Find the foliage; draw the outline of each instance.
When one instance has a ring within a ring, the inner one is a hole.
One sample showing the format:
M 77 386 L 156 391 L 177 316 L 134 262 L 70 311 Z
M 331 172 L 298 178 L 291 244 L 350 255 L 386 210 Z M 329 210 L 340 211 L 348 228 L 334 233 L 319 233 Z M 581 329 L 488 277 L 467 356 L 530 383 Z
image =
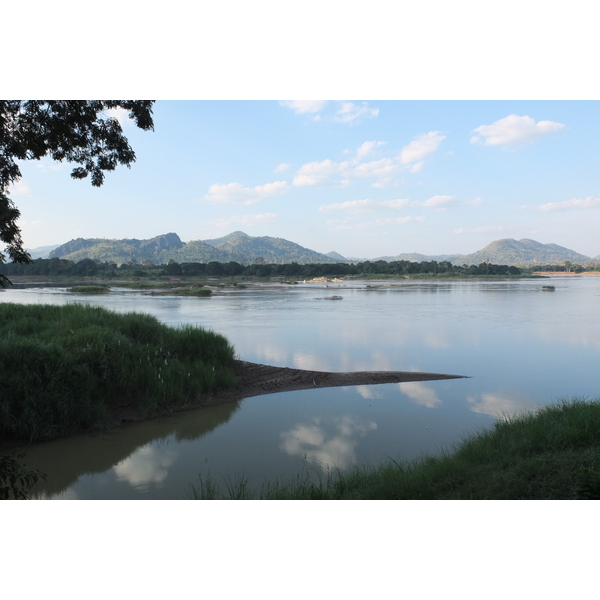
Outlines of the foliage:
M 119 108 L 124 109 L 139 128 L 146 130 L 153 130 L 152 109 L 153 101 L 113 100 L 104 101 L 56 100 L 27 101 L 13 100 L 0 100 L 0 241 L 7 245 L 8 256 L 13 262 L 26 263 L 31 259 L 24 249 L 20 230 L 16 223 L 21 214 L 8 195 L 9 187 L 20 180 L 21 172 L 17 161 L 38 159 L 48 156 L 57 161 L 67 161 L 79 165 L 72 170 L 71 178 L 82 179 L 90 175 L 92 186 L 101 186 L 105 177 L 104 172 L 114 170 L 119 164 L 129 166 L 135 161 L 135 154 L 128 142 L 117 119 L 108 115 L 105 111 Z M 0 285 L 5 286 L 8 279 L 0 274 Z M 0 264 L 5 263 L 5 254 L 0 251 Z
M 0 436 L 33 441 L 45 440 L 104 424 L 111 416 L 127 406 L 148 415 L 171 410 L 192 400 L 201 399 L 218 389 L 231 385 L 236 381 L 232 370 L 234 350 L 223 336 L 195 327 L 170 328 L 158 322 L 156 318 L 138 313 L 120 314 L 97 307 L 74 304 L 59 306 L 0 303 L 0 371 L 3 375 L 0 393 Z
M 420 262 L 400 261 L 368 261 L 351 264 L 346 263 L 300 264 L 295 262 L 280 264 L 253 264 L 243 265 L 234 261 L 223 262 L 211 261 L 207 263 L 198 262 L 178 263 L 172 261 L 165 265 L 124 263 L 117 267 L 116 263 L 84 260 L 77 262 L 56 257 L 49 259 L 37 259 L 26 265 L 12 263 L 5 265 L 6 272 L 10 275 L 39 275 L 77 277 L 88 273 L 96 277 L 103 278 L 123 276 L 156 276 L 171 275 L 189 277 L 278 277 L 306 279 L 317 277 L 355 276 L 360 277 L 391 276 L 397 277 L 425 275 L 429 277 L 445 277 L 484 276 L 492 277 L 503 276 L 520 276 L 523 270 L 513 266 L 483 263 L 478 266 L 454 265 L 448 262 L 424 261 Z
M 46 479 L 46 474 L 36 469 L 29 468 L 24 464 L 19 463 L 19 459 L 23 459 L 25 455 L 22 453 L 11 453 L 13 454 L 0 456 L 0 500 L 15 499 L 28 499 L 30 490 L 37 482 L 39 478 Z

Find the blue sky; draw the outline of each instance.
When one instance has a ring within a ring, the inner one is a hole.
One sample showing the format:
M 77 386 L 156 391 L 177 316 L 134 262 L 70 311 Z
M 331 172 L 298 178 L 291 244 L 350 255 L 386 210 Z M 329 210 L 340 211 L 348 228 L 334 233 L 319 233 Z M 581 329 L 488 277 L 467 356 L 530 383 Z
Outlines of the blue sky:
M 600 122 L 598 101 L 374 101 L 217 101 L 157 101 L 154 108 L 155 132 L 142 132 L 118 114 L 138 160 L 129 169 L 122 167 L 108 175 L 101 189 L 70 178 L 70 166 L 46 160 L 21 164 L 23 178 L 11 193 L 22 213 L 21 226 L 27 248 L 62 243 L 77 237 L 146 238 L 176 231 L 184 241 L 218 237 L 239 229 L 253 236 L 283 237 L 319 252 L 337 251 L 344 256 L 366 258 L 409 252 L 429 254 L 474 252 L 494 240 L 505 238 L 531 238 L 544 243 L 557 243 L 592 257 L 600 254 Z

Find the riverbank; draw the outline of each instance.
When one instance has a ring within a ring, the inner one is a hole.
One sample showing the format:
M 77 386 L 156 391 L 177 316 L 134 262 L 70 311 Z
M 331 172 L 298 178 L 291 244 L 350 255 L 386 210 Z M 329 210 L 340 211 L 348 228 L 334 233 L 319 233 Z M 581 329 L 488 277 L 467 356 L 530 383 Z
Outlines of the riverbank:
M 190 485 L 190 499 L 358 500 L 465 500 L 484 499 L 507 500 L 565 500 L 600 499 L 600 399 L 589 401 L 577 398 L 541 408 L 536 412 L 497 421 L 493 428 L 468 438 L 441 456 L 426 456 L 411 462 L 389 461 L 376 467 L 356 468 L 348 473 L 334 472 L 317 483 L 311 482 L 308 473 L 300 473 L 286 483 L 265 483 L 260 490 L 252 490 L 243 479 L 229 485 L 226 493 L 222 494 L 216 482 L 208 478 Z
M 3 394 L 0 400 L 0 448 L 14 447 L 25 442 L 38 442 L 86 431 L 164 416 L 179 411 L 236 401 L 257 395 L 306 389 L 456 378 L 460 375 L 386 371 L 342 373 L 323 372 L 262 365 L 234 359 L 233 348 L 223 336 L 196 327 L 172 328 L 160 323 L 153 317 L 136 313 L 120 314 L 97 307 L 72 304 L 62 306 L 1 303 L 0 308 L 0 370 L 3 374 Z
M 175 411 L 193 398 L 204 398 L 237 382 L 233 371 L 234 349 L 224 337 L 213 332 L 190 326 L 175 329 L 162 324 L 153 316 L 136 313 L 121 314 L 98 307 L 78 304 L 48 305 L 0 303 L 0 371 L 2 375 L 2 395 L 0 399 L 0 440 L 43 441 L 113 424 L 124 411 L 148 418 Z

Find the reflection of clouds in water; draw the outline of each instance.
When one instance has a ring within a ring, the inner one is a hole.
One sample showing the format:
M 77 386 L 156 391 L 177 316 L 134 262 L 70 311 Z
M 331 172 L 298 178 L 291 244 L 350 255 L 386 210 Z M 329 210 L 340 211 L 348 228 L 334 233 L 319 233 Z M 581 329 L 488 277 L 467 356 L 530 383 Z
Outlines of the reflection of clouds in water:
M 119 480 L 124 480 L 134 487 L 147 486 L 152 483 L 159 484 L 167 477 L 168 472 L 168 468 L 175 460 L 178 454 L 173 448 L 163 447 L 157 447 L 152 444 L 147 444 L 116 465 L 113 469 Z
M 262 360 L 267 364 L 285 364 L 289 355 L 288 350 L 274 345 L 270 346 L 266 345 L 260 345 L 260 348 L 254 348 Z
M 40 495 L 35 495 L 33 499 L 40 500 L 46 500 L 50 499 L 55 500 L 79 500 L 80 498 L 77 492 L 73 488 L 69 488 L 59 494 L 53 495 L 48 495 L 44 493 Z
M 557 331 L 556 327 L 549 328 L 548 326 L 542 326 L 538 328 L 538 336 L 546 343 L 561 343 L 575 346 L 592 347 L 600 350 L 600 335 L 595 327 L 590 328 L 588 323 L 587 328 L 579 330 L 572 327 L 568 327 L 562 330 Z
M 406 395 L 415 403 L 429 408 L 433 408 L 441 404 L 442 402 L 437 395 L 435 391 L 429 388 L 423 382 L 402 382 L 404 383 L 398 383 L 399 390 Z
M 447 335 L 438 329 L 433 329 L 425 332 L 424 337 L 424 342 L 425 346 L 430 348 L 437 349 L 445 349 L 450 347 L 450 342 Z
M 292 359 L 294 367 L 298 369 L 318 371 L 328 371 L 332 368 L 326 363 L 322 357 L 315 355 L 298 352 L 295 352 Z
M 363 385 L 365 386 L 357 386 L 356 389 L 357 393 L 364 399 L 371 399 L 380 398 L 381 394 L 376 391 L 373 386 Z
M 347 469 L 356 463 L 355 448 L 358 436 L 363 437 L 370 431 L 377 429 L 376 423 L 372 421 L 360 422 L 354 417 L 348 416 L 336 417 L 330 421 L 334 433 L 329 435 L 321 421 L 317 421 L 312 425 L 300 424 L 290 431 L 281 433 L 281 449 L 286 453 L 293 456 L 305 457 L 307 461 L 319 465 L 324 471 L 332 468 Z
M 529 399 L 523 396 L 502 394 L 498 393 L 482 393 L 480 397 L 470 396 L 467 398 L 471 411 L 482 414 L 486 414 L 499 419 L 504 419 L 508 416 L 513 416 L 520 413 L 531 411 L 535 406 Z

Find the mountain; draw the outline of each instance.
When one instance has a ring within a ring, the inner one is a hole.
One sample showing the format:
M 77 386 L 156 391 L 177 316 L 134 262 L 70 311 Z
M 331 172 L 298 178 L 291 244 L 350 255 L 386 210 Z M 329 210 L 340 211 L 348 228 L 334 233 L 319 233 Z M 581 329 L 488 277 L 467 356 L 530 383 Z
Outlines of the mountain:
M 229 259 L 244 264 L 249 264 L 261 258 L 267 263 L 288 263 L 295 262 L 303 264 L 324 263 L 338 262 L 329 256 L 316 252 L 284 239 L 266 236 L 260 237 L 252 237 L 239 230 L 221 238 L 205 240 L 205 243 L 229 255 Z
M 567 261 L 578 263 L 591 262 L 591 258 L 555 244 L 543 244 L 531 239 L 516 240 L 512 239 L 502 239 L 491 243 L 481 250 L 471 254 L 461 256 L 451 262 L 455 264 L 477 265 L 487 261 L 494 264 L 501 264 L 521 266 L 540 264 L 557 264 Z
M 531 239 L 504 239 L 493 242 L 477 252 L 466 255 L 427 255 L 416 253 L 406 253 L 374 259 L 361 259 L 345 258 L 334 251 L 324 255 L 282 238 L 270 237 L 252 237 L 241 231 L 235 231 L 221 238 L 183 242 L 176 233 L 163 234 L 147 240 L 127 239 L 117 240 L 77 238 L 50 251 L 49 258 L 58 257 L 76 261 L 86 258 L 108 262 L 122 263 L 147 261 L 157 264 L 164 264 L 172 260 L 179 263 L 190 262 L 237 262 L 247 265 L 263 258 L 266 263 L 287 263 L 296 262 L 302 264 L 342 262 L 358 262 L 384 260 L 389 262 L 403 260 L 418 262 L 435 260 L 439 262 L 447 261 L 455 264 L 478 265 L 483 262 L 518 266 L 552 264 L 559 264 L 565 261 L 582 264 L 590 262 L 600 262 L 600 256 L 593 259 L 556 244 L 543 244 Z
M 49 258 L 49 254 L 55 249 L 59 247 L 59 245 L 52 245 L 48 246 L 42 246 L 31 249 L 26 249 L 32 258 L 33 259 L 45 259 Z
M 382 260 L 389 262 L 399 261 L 422 262 L 428 262 L 432 261 L 443 262 L 445 261 L 450 262 L 456 261 L 463 256 L 458 254 L 446 255 L 426 255 L 418 253 L 403 253 L 392 257 L 391 256 L 379 257 L 371 261 Z
M 113 262 L 120 264 L 132 261 L 139 262 L 146 260 L 156 263 L 168 262 L 162 259 L 166 253 L 182 248 L 184 244 L 176 233 L 169 233 L 146 240 L 130 239 L 115 240 L 99 239 L 87 239 L 79 238 L 68 242 L 58 247 L 50 253 L 49 258 L 62 258 L 75 261 L 79 261 L 85 258 L 107 262 Z
M 116 240 L 79 238 L 68 242 L 54 249 L 50 254 L 50 258 L 58 257 L 75 261 L 79 261 L 85 258 L 107 262 L 124 263 L 149 261 L 156 264 L 162 264 L 173 260 L 178 263 L 191 262 L 200 262 L 207 263 L 212 261 L 225 262 L 235 261 L 245 265 L 262 258 L 267 263 L 286 263 L 297 262 L 303 264 L 337 262 L 332 258 L 281 238 L 267 237 L 252 237 L 242 232 L 238 231 L 221 238 L 202 241 L 197 240 L 184 244 L 176 233 L 169 233 L 147 240 L 128 239 Z

